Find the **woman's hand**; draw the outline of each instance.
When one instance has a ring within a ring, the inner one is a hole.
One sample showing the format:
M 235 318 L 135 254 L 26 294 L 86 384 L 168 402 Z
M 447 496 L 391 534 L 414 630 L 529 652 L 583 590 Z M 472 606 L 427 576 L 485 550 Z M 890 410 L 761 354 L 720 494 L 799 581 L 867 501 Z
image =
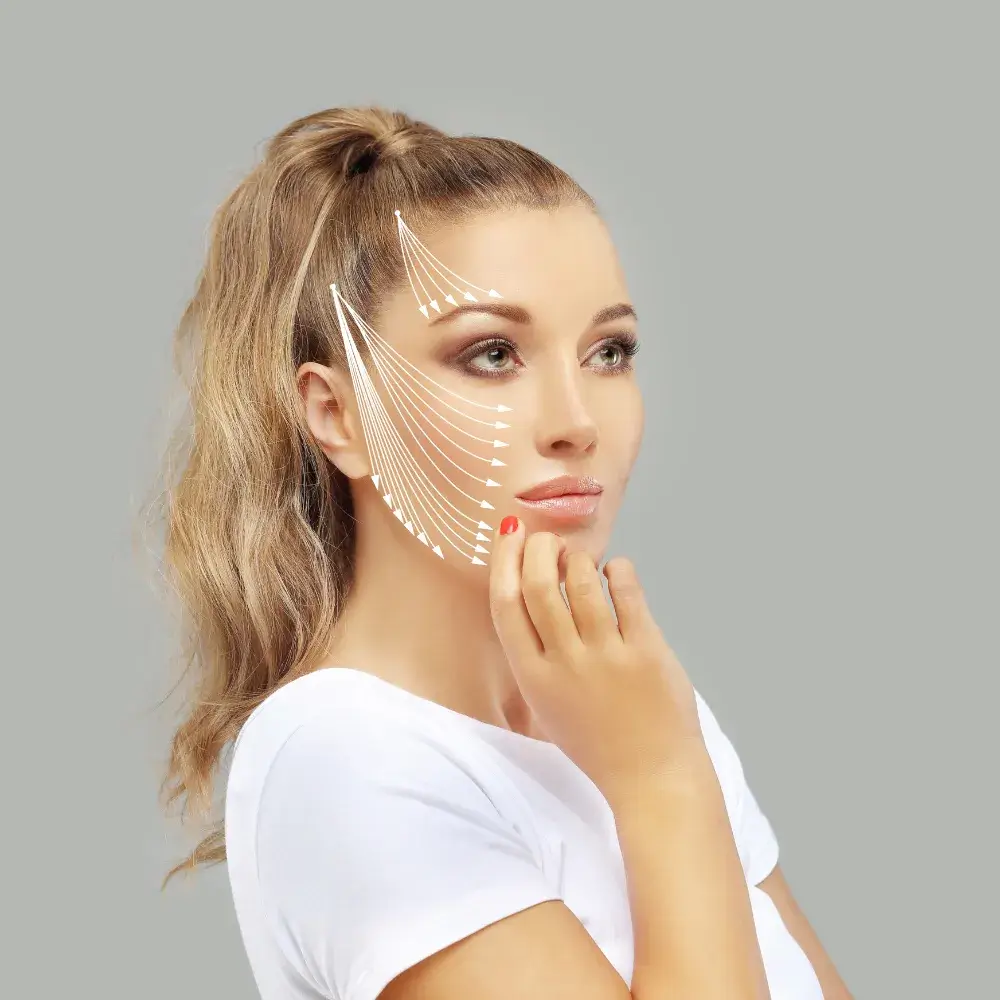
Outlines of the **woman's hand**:
M 523 696 L 550 738 L 585 772 L 609 801 L 648 780 L 658 781 L 689 770 L 702 777 L 707 756 L 691 682 L 652 617 L 630 560 L 618 556 L 604 566 L 614 607 L 612 614 L 594 561 L 586 552 L 572 551 L 565 558 L 566 603 L 560 589 L 560 559 L 566 542 L 553 533 L 539 532 L 528 535 L 519 521 L 514 532 L 495 536 L 490 569 L 490 599 L 493 622 Z

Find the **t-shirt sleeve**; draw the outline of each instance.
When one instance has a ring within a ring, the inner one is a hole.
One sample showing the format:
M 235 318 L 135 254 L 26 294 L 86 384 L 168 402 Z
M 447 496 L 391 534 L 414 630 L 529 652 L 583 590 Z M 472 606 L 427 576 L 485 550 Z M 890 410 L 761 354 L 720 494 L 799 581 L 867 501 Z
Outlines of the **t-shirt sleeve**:
M 372 1000 L 400 973 L 440 950 L 505 917 L 560 895 L 544 876 L 540 862 L 517 824 L 502 816 L 473 772 L 449 747 L 428 736 L 371 716 L 332 724 L 305 723 L 286 741 L 270 768 L 260 802 L 257 832 L 258 877 L 263 905 L 284 958 L 321 994 L 343 1000 Z
M 695 692 L 705 739 L 710 749 L 726 795 L 733 832 L 748 884 L 757 885 L 772 871 L 778 861 L 779 847 L 775 832 L 753 793 L 748 781 L 742 761 L 734 745 L 720 725 L 711 708 L 699 691 Z
M 748 884 L 757 885 L 773 870 L 778 861 L 779 847 L 775 833 L 768 819 L 758 803 L 744 774 L 741 788 L 742 798 L 739 811 L 740 830 L 738 836 L 746 853 L 747 860 L 745 868 Z

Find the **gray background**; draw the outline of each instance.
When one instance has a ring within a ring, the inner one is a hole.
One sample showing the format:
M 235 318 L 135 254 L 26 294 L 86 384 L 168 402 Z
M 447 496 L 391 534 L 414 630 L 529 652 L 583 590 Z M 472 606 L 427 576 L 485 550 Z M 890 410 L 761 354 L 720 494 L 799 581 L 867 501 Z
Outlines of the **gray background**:
M 868 3 L 409 5 L 397 14 L 378 5 L 213 3 L 5 5 L 2 30 L 3 118 L 4 515 L 3 948 L 0 994 L 15 997 L 255 997 L 222 866 L 159 893 L 162 873 L 192 842 L 160 814 L 156 794 L 177 701 L 156 708 L 171 680 L 171 626 L 132 533 L 151 486 L 167 421 L 171 331 L 193 286 L 212 210 L 242 176 L 266 138 L 293 118 L 329 105 L 380 102 L 450 130 L 513 137 L 555 159 L 592 191 L 612 223 L 642 320 L 641 378 L 648 404 L 647 437 L 613 549 L 635 558 L 665 633 L 740 752 L 753 788 L 779 835 L 782 868 L 857 998 L 984 996 L 996 988 L 996 783 L 998 419 L 998 8 L 993 3 Z

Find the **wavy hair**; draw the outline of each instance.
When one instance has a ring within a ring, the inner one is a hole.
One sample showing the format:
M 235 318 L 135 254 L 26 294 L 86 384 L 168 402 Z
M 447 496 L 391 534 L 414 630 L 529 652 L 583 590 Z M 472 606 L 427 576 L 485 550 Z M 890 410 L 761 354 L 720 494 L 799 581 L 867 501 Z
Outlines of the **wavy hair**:
M 172 433 L 163 462 L 164 577 L 179 602 L 183 669 L 179 681 L 194 680 L 172 741 L 161 791 L 164 808 L 183 798 L 182 821 L 188 810 L 207 819 L 224 755 L 252 711 L 277 688 L 310 670 L 322 657 L 352 585 L 355 533 L 350 483 L 311 439 L 296 385 L 296 370 L 307 361 L 348 369 L 328 284 L 335 280 L 353 306 L 374 325 L 382 303 L 406 281 L 394 210 L 421 234 L 483 214 L 524 207 L 546 209 L 577 203 L 597 208 L 578 184 L 546 158 L 508 139 L 450 135 L 400 112 L 371 107 L 328 109 L 297 119 L 271 138 L 260 161 L 225 199 L 212 218 L 206 259 L 174 335 L 174 364 L 185 385 L 189 414 Z M 188 856 L 165 874 L 163 887 L 175 873 L 226 860 L 222 818 Z

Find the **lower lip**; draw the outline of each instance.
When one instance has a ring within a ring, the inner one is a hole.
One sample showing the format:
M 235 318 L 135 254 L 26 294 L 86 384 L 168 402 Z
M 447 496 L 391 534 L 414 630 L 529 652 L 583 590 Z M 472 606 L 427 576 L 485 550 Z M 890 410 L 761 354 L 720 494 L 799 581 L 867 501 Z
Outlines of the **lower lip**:
M 601 494 L 566 494 L 558 496 L 536 500 L 529 500 L 518 497 L 518 502 L 527 508 L 549 516 L 567 518 L 581 518 L 593 515 L 598 508 Z

